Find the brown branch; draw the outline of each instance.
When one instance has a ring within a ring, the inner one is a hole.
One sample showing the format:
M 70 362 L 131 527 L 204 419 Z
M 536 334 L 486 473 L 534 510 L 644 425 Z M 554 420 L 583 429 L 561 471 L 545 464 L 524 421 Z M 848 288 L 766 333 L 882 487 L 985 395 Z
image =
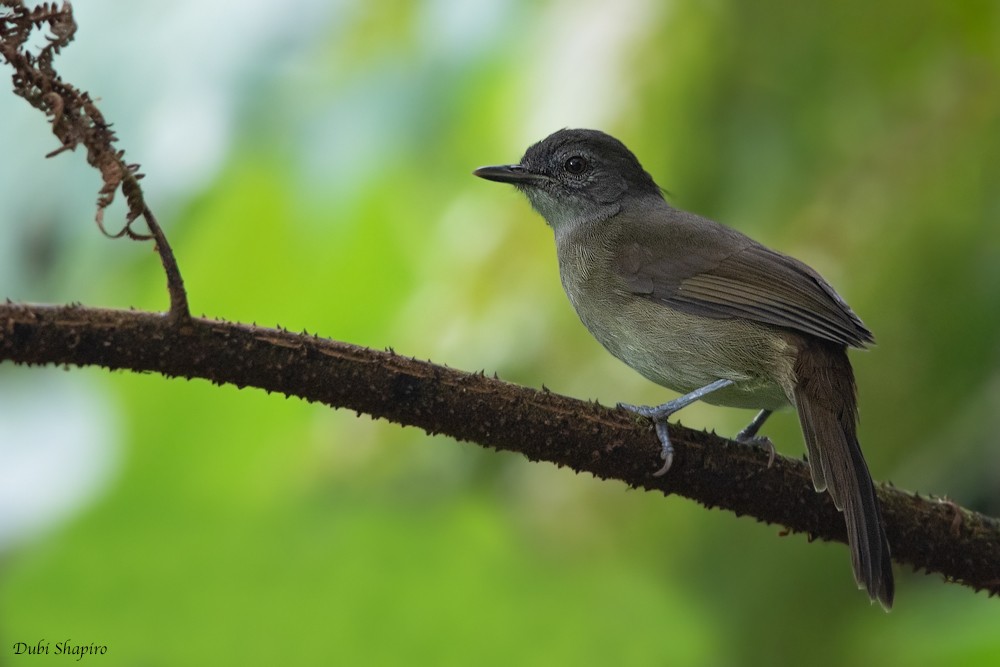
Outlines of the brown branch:
M 187 300 L 187 296 L 182 277 L 172 249 L 151 210 L 143 203 L 143 209 L 142 214 L 150 231 L 167 278 L 167 286 L 170 302 L 168 316 L 175 324 L 182 325 L 190 321 L 191 317 Z
M 664 479 L 651 474 L 658 466 L 659 444 L 648 422 L 618 410 L 451 369 L 397 355 L 288 331 L 193 318 L 179 325 L 159 314 L 74 307 L 8 304 L 0 306 L 0 359 L 29 364 L 99 365 L 110 369 L 157 372 L 169 377 L 202 378 L 214 383 L 257 388 L 349 409 L 493 448 L 520 452 L 533 461 L 545 461 L 650 490 L 683 495 L 709 507 L 717 507 L 826 540 L 845 541 L 844 522 L 827 495 L 814 493 L 806 463 L 779 456 L 769 469 L 767 450 L 740 445 L 706 433 L 675 426 L 670 431 L 676 451 L 674 466 Z M 879 493 L 895 560 L 990 594 L 1000 593 L 1000 522 L 941 499 L 922 497 L 883 485 Z
M 87 162 L 101 173 L 103 184 L 97 199 L 96 223 L 103 234 L 112 238 L 127 237 L 134 240 L 154 240 L 165 271 L 170 299 L 170 318 L 180 323 L 191 318 L 187 298 L 179 268 L 164 234 L 146 203 L 139 182 L 143 177 L 138 165 L 124 161 L 124 151 L 114 148 L 118 138 L 87 92 L 82 92 L 62 79 L 53 66 L 53 58 L 72 41 L 77 28 L 70 4 L 43 3 L 32 9 L 26 8 L 21 0 L 1 0 L 0 5 L 0 57 L 13 67 L 13 92 L 47 115 L 61 146 L 46 156 L 53 157 L 82 144 L 87 150 Z M 119 187 L 124 195 L 128 209 L 125 225 L 118 232 L 109 233 L 104 225 L 104 212 L 112 204 Z M 47 43 L 36 56 L 27 50 L 30 33 L 44 26 L 48 27 Z M 140 218 L 144 220 L 149 230 L 148 234 L 133 230 L 133 223 Z

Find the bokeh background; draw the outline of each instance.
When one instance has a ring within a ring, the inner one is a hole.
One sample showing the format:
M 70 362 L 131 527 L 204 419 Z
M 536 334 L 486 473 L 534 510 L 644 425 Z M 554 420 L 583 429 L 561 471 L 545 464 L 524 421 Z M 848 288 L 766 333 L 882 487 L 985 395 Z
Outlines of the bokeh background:
M 131 159 L 143 163 L 147 196 L 174 244 L 196 313 L 294 329 L 401 353 L 609 404 L 657 402 L 670 397 L 603 352 L 577 321 L 559 286 L 551 233 L 514 190 L 471 177 L 476 166 L 517 160 L 526 146 L 560 127 L 598 127 L 624 140 L 680 207 L 716 218 L 813 265 L 834 284 L 877 335 L 878 347 L 853 355 L 861 391 L 863 443 L 874 477 L 1000 516 L 1000 6 L 993 2 L 595 1 L 377 2 L 313 0 L 140 3 L 88 0 L 75 6 L 80 32 L 56 63 L 64 76 L 96 97 Z M 842 664 L 995 665 L 1000 661 L 1000 602 L 899 566 L 896 609 L 887 615 L 853 587 L 847 550 L 692 504 L 337 411 L 250 390 L 89 369 L 29 369 L 0 365 L 0 664 L 63 662 L 12 655 L 14 642 L 106 643 L 99 665 L 339 664 L 628 665 Z M 56 145 L 42 116 L 13 95 L 0 95 L 0 298 L 163 310 L 167 293 L 150 245 L 103 239 L 91 222 L 99 178 L 77 153 L 42 159 Z M 749 412 L 693 405 L 683 423 L 733 434 L 752 416 Z M 791 413 L 774 418 L 767 429 L 783 453 L 800 457 L 804 446 Z

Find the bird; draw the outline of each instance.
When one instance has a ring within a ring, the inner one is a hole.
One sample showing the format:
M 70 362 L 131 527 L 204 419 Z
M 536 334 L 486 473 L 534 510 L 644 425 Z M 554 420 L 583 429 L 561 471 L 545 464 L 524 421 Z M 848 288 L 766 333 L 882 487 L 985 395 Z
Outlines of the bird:
M 757 434 L 772 412 L 789 407 L 796 409 L 806 447 L 812 481 L 817 492 L 827 491 L 845 520 L 855 582 L 888 611 L 895 599 L 891 555 L 877 493 L 859 443 L 856 381 L 847 353 L 848 347 L 863 348 L 874 343 L 874 336 L 833 287 L 805 263 L 763 245 L 735 229 L 670 205 L 656 182 L 622 141 L 596 129 L 562 129 L 529 147 L 519 163 L 481 167 L 472 172 L 483 179 L 515 185 L 553 230 L 562 286 L 582 323 L 610 353 L 650 380 L 682 395 L 659 406 L 618 405 L 654 421 L 664 464 L 654 475 L 667 474 L 674 458 L 666 419 L 697 399 L 715 405 L 760 410 L 751 423 L 736 436 L 740 442 L 770 442 Z

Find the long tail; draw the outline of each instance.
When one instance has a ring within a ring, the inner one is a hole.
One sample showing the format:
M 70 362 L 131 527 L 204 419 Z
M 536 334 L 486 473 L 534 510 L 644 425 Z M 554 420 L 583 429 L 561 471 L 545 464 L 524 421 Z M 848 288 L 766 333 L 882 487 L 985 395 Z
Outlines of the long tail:
M 817 491 L 828 490 L 837 508 L 844 512 L 854 574 L 858 586 L 866 589 L 872 600 L 877 599 L 886 610 L 892 608 L 894 587 L 889 547 L 874 486 L 857 438 L 857 406 L 854 376 L 844 346 L 813 339 L 800 349 L 795 368 L 797 380 L 794 390 L 794 398 L 807 447 L 814 485 Z

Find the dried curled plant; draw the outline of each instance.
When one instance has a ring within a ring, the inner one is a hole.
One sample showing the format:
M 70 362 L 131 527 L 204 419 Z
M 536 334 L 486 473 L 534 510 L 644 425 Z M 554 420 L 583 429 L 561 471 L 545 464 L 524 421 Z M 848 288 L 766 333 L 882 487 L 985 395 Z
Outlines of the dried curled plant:
M 96 221 L 102 233 L 113 238 L 124 236 L 137 240 L 153 239 L 165 270 L 171 303 L 170 315 L 176 322 L 190 319 L 182 278 L 168 242 L 145 201 L 140 182 L 139 164 L 125 163 L 123 150 L 114 149 L 117 137 L 89 95 L 63 80 L 53 67 L 53 59 L 73 38 L 77 28 L 70 4 L 42 3 L 29 10 L 21 0 L 0 0 L 0 57 L 13 67 L 13 91 L 48 116 L 61 147 L 46 156 L 51 157 L 82 144 L 87 150 L 87 162 L 101 172 L 103 186 L 98 194 Z M 119 186 L 126 200 L 128 209 L 124 227 L 115 234 L 108 233 L 103 223 L 104 212 L 112 203 Z M 46 44 L 34 55 L 27 50 L 27 43 L 32 32 L 47 26 Z M 138 233 L 131 226 L 140 217 L 145 220 L 150 233 Z
M 63 145 L 46 156 L 51 157 L 82 144 L 87 148 L 87 161 L 101 172 L 104 184 L 98 195 L 96 220 L 102 232 L 111 237 L 129 236 L 134 239 L 149 239 L 151 235 L 136 233 L 131 227 L 133 222 L 144 214 L 145 204 L 138 182 L 142 177 L 136 165 L 124 162 L 124 151 L 113 149 L 117 137 L 87 93 L 62 80 L 53 67 L 53 59 L 73 38 L 77 28 L 69 2 L 59 7 L 54 3 L 44 3 L 32 9 L 26 8 L 21 0 L 0 0 L 0 7 L 4 7 L 0 16 L 0 56 L 14 68 L 13 91 L 49 117 L 54 133 Z M 104 211 L 113 201 L 120 186 L 128 204 L 127 224 L 116 234 L 108 233 L 103 224 Z M 31 31 L 48 26 L 47 44 L 35 55 L 25 49 Z

